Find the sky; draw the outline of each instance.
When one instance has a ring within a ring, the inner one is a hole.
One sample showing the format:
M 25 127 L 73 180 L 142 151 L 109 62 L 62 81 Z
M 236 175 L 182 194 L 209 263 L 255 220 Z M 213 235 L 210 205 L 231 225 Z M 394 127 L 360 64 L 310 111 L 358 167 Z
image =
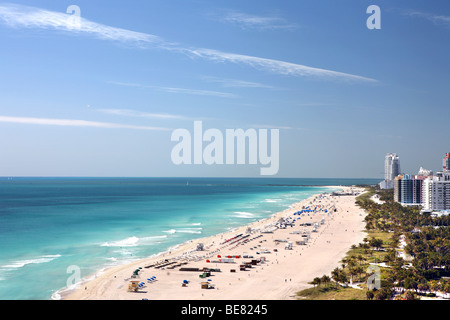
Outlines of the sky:
M 255 129 L 261 139 L 260 129 L 279 130 L 279 168 L 273 177 L 322 178 L 383 178 L 385 153 L 396 152 L 400 158 L 402 172 L 416 174 L 420 166 L 436 171 L 442 169 L 443 154 L 450 151 L 450 61 L 450 2 L 437 0 L 417 1 L 341 0 L 228 1 L 192 0 L 154 1 L 115 1 L 43 0 L 4 2 L 0 2 L 0 176 L 188 177 L 192 176 L 259 177 L 263 163 L 225 164 L 175 164 L 171 156 L 177 142 L 170 139 L 175 129 L 185 129 L 194 136 L 194 121 L 202 121 L 203 130 L 216 129 L 225 135 L 227 129 Z M 374 12 L 367 10 L 370 5 L 378 5 L 380 29 L 370 29 L 367 24 Z

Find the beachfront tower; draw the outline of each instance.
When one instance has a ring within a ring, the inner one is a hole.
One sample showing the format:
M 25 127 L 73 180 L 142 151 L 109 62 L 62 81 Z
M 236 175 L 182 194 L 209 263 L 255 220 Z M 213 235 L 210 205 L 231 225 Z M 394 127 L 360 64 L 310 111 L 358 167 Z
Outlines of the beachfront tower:
M 399 157 L 394 153 L 388 153 L 385 158 L 385 179 L 379 184 L 381 189 L 390 189 L 394 188 L 394 181 L 396 177 L 400 174 L 400 164 Z
M 396 176 L 400 174 L 400 161 L 398 155 L 395 153 L 388 153 L 385 158 L 385 180 L 392 181 L 394 180 Z
M 435 211 L 436 210 L 450 210 L 450 180 L 446 179 L 446 175 L 442 176 L 437 176 L 429 177 L 423 181 L 423 186 L 422 205 L 425 210 Z
M 450 171 L 450 153 L 446 153 L 443 159 L 443 169 L 444 173 L 446 171 Z

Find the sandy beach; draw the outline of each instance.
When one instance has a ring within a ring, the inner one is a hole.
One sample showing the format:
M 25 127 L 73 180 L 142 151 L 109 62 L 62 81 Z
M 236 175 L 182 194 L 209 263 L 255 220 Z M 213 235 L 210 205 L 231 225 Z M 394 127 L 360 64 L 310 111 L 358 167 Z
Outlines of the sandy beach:
M 106 270 L 88 282 L 82 283 L 77 289 L 62 295 L 65 300 L 226 300 L 285 300 L 294 299 L 297 291 L 310 287 L 309 283 L 315 276 L 330 275 L 332 270 L 340 265 L 340 261 L 353 244 L 359 244 L 367 234 L 363 231 L 365 212 L 355 205 L 355 198 L 364 189 L 351 187 L 343 187 L 339 195 L 329 193 L 316 195 L 293 205 L 288 209 L 278 213 L 267 219 L 252 223 L 222 234 L 187 242 L 164 254 Z M 128 290 L 133 280 L 135 285 L 141 285 L 136 292 Z M 202 279 L 203 271 L 209 272 Z

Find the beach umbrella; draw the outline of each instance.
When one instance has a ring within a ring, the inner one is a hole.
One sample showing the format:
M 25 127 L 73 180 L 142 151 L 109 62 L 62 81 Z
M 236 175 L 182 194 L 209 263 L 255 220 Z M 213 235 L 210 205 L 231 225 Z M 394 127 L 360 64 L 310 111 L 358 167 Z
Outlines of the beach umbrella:
M 217 255 L 218 258 L 221 258 L 221 255 Z
M 230 254 L 229 256 L 228 254 L 228 258 L 231 258 Z
M 208 259 L 207 258 L 206 263 L 210 263 L 210 260 Z

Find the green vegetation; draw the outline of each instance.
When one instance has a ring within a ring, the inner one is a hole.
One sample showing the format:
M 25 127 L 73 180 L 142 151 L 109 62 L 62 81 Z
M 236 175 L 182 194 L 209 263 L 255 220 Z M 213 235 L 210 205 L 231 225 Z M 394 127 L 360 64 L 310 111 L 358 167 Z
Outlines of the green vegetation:
M 356 204 L 366 211 L 367 215 L 365 219 L 367 236 L 360 245 L 354 245 L 341 262 L 341 266 L 334 269 L 331 275 L 332 284 L 327 280 L 328 276 L 317 277 L 310 282 L 314 287 L 297 293 L 298 299 L 313 299 L 317 300 L 340 299 L 367 299 L 382 300 L 396 298 L 411 300 L 418 299 L 422 296 L 435 296 L 435 292 L 450 294 L 450 230 L 449 226 L 450 217 L 433 218 L 428 214 L 420 214 L 420 209 L 416 207 L 404 207 L 393 201 L 393 190 L 379 190 L 371 186 L 366 193 L 357 197 Z M 367 283 L 372 284 L 373 272 L 368 268 L 375 264 L 380 269 L 381 286 L 377 289 L 368 288 Z M 375 193 L 384 204 L 376 203 L 370 199 Z M 402 251 L 400 247 L 402 237 L 406 245 Z M 349 286 L 353 282 L 353 288 Z
M 337 287 L 330 285 L 328 286 L 320 286 L 307 289 L 303 290 L 298 293 L 299 299 L 316 300 L 366 300 L 365 291 L 356 289 L 349 287 L 345 288 L 341 286 Z

